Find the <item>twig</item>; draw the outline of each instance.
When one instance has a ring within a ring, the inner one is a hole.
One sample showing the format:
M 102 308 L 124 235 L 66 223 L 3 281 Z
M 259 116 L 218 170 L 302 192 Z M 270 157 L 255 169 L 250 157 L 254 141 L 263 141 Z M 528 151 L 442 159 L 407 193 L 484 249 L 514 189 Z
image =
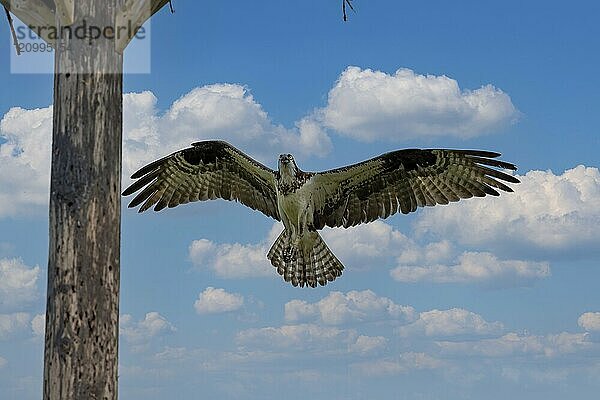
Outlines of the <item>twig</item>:
M 172 13 L 176 12 L 175 11 L 171 0 L 169 0 L 169 5 L 171 14 Z
M 347 21 L 346 5 L 353 11 L 355 12 L 355 10 L 352 4 L 352 0 L 342 0 L 343 19 L 345 21 Z
M 15 31 L 12 17 L 10 14 L 9 10 L 5 7 L 4 7 L 12 35 L 17 55 L 20 55 L 21 53 L 17 36 Z

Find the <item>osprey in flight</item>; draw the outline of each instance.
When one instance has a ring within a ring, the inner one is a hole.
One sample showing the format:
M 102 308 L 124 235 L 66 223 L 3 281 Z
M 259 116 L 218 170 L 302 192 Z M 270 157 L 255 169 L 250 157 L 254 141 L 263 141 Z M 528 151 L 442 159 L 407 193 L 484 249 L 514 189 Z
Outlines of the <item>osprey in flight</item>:
M 498 196 L 498 190 L 512 192 L 511 188 L 501 182 L 520 183 L 517 178 L 493 168 L 516 170 L 515 165 L 494 159 L 501 154 L 486 151 L 437 149 L 409 149 L 393 151 L 363 162 L 323 172 L 305 172 L 299 169 L 291 154 L 280 154 L 277 172 L 270 169 L 224 141 L 202 141 L 147 165 L 133 174 L 132 178 L 137 180 L 122 193 L 127 196 L 141 190 L 130 203 L 129 208 L 141 205 L 139 213 L 153 206 L 155 211 L 195 201 L 221 199 L 237 201 L 283 223 L 284 228 L 266 256 L 285 281 L 301 287 L 324 285 L 340 276 L 344 267 L 324 242 L 317 231 L 327 226 L 345 228 L 387 217 L 399 211 L 406 215 L 420 207 L 459 201 L 459 199 L 489 195 Z

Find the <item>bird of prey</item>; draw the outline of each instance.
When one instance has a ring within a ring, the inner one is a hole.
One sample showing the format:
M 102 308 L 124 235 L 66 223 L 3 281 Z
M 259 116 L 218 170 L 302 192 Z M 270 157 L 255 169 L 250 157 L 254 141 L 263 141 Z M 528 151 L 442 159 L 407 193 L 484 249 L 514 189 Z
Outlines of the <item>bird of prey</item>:
M 222 199 L 239 202 L 282 223 L 285 227 L 266 256 L 285 281 L 299 287 L 324 285 L 340 276 L 344 267 L 324 242 L 318 231 L 326 226 L 346 228 L 388 217 L 399 211 L 404 214 L 416 211 L 418 207 L 446 204 L 470 197 L 499 196 L 498 190 L 509 192 L 514 191 L 503 182 L 519 183 L 519 179 L 499 169 L 516 170 L 515 165 L 496 159 L 500 153 L 474 150 L 428 149 L 408 149 L 393 151 L 360 163 L 322 172 L 305 172 L 299 169 L 292 154 L 280 154 L 278 162 L 278 170 L 274 171 L 224 141 L 209 140 L 194 143 L 189 147 L 146 165 L 131 176 L 136 181 L 122 193 L 127 196 L 141 190 L 130 203 L 129 208 L 140 205 L 140 213 L 154 206 L 155 211 L 195 201 Z

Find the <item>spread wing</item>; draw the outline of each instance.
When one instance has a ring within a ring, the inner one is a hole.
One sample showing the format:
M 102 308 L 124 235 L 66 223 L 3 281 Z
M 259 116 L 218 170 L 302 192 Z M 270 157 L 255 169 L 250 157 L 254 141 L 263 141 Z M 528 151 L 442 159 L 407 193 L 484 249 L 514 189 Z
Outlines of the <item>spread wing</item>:
M 133 174 L 132 178 L 137 180 L 123 192 L 124 197 L 130 195 L 143 188 L 130 203 L 128 207 L 135 207 L 142 204 L 138 212 L 142 212 L 153 206 L 155 211 L 159 211 L 166 207 L 174 207 L 188 202 L 210 200 L 219 198 L 236 201 L 280 221 L 278 210 L 274 182 L 274 171 L 263 165 L 224 141 L 204 141 L 194 143 L 191 147 L 181 150 L 147 165 Z
M 445 204 L 474 196 L 481 197 L 488 195 L 499 196 L 497 189 L 508 192 L 514 191 L 501 181 L 519 183 L 519 179 L 491 167 L 516 170 L 516 165 L 494 159 L 501 155 L 493 152 L 470 150 L 422 149 L 408 149 L 391 152 L 360 163 L 316 174 L 313 178 L 314 190 L 313 194 L 314 206 L 314 229 L 320 229 L 325 226 L 336 227 L 348 227 L 373 221 L 379 218 L 385 218 L 400 211 L 405 214 L 415 211 L 418 207 Z

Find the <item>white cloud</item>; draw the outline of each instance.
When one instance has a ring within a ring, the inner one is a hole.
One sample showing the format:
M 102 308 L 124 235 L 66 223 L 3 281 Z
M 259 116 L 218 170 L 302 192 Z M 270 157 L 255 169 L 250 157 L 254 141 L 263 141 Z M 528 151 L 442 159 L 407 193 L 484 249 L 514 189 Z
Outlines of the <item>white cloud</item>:
M 499 322 L 490 322 L 486 321 L 479 315 L 470 311 L 458 308 L 446 310 L 433 310 L 420 313 L 419 318 L 414 322 L 408 325 L 397 328 L 397 332 L 402 336 L 411 336 L 424 334 L 429 337 L 438 337 L 464 335 L 487 335 L 497 333 L 503 331 L 503 325 Z
M 534 262 L 515 260 L 499 260 L 492 253 L 464 252 L 458 259 L 458 264 L 451 266 L 442 265 L 416 266 L 398 266 L 390 272 L 392 278 L 401 282 L 418 282 L 455 283 L 477 283 L 496 286 L 519 286 L 529 284 L 536 280 L 550 276 L 550 268 L 547 262 Z
M 543 346 L 538 337 L 532 336 L 521 336 L 516 333 L 509 333 L 501 337 L 497 338 L 486 339 L 478 341 L 458 342 L 443 341 L 437 342 L 443 354 L 478 355 L 488 357 L 503 357 L 521 354 L 539 353 L 543 351 Z
M 0 259 L 0 308 L 9 308 L 18 307 L 33 300 L 37 297 L 37 280 L 41 269 L 37 266 L 32 268 L 25 265 L 21 259 L 14 258 L 12 259 Z
M 544 350 L 544 354 L 549 357 L 557 356 L 559 355 L 575 353 L 582 350 L 586 350 L 592 347 L 599 347 L 589 340 L 589 334 L 585 333 L 575 333 L 563 332 L 558 334 L 550 334 L 545 337 L 546 346 Z
M 155 337 L 171 333 L 176 331 L 176 328 L 164 317 L 157 312 L 150 312 L 146 314 L 144 319 L 138 322 L 134 322 L 132 316 L 128 314 L 122 315 L 120 318 L 120 331 L 121 335 L 130 342 L 139 344 L 146 342 Z
M 472 341 L 457 342 L 443 341 L 436 342 L 443 354 L 454 354 L 474 356 L 493 357 L 507 357 L 525 355 L 534 355 L 548 357 L 555 357 L 561 355 L 570 354 L 582 351 L 588 351 L 596 345 L 588 339 L 588 335 L 579 333 L 569 333 L 565 332 L 557 334 L 550 334 L 545 336 L 527 335 L 522 335 L 512 332 L 497 338 L 484 339 Z
M 382 336 L 375 336 L 377 337 L 361 335 L 360 334 L 354 343 L 350 344 L 348 350 L 353 353 L 366 354 L 375 352 L 382 349 L 386 346 L 387 342 L 386 338 Z
M 352 370 L 362 376 L 376 376 L 395 375 L 407 373 L 414 370 L 431 370 L 443 367 L 446 364 L 442 361 L 424 353 L 409 352 L 400 354 L 397 358 L 389 358 L 363 362 L 355 363 L 350 366 Z
M 137 157 L 127 153 L 123 156 L 132 166 L 132 171 L 148 160 L 147 150 L 152 150 L 154 157 L 163 155 L 165 151 L 174 151 L 196 141 L 206 139 L 223 139 L 268 162 L 274 162 L 274 153 L 293 150 L 305 155 L 326 155 L 331 148 L 330 140 L 315 122 L 307 118 L 300 120 L 294 129 L 288 129 L 280 125 L 273 124 L 268 115 L 255 100 L 246 87 L 235 84 L 214 84 L 193 89 L 174 102 L 170 108 L 162 115 L 158 115 L 156 108 L 156 99 L 151 92 L 125 94 L 124 107 L 126 150 L 132 146 L 140 151 L 136 152 Z
M 363 291 L 352 291 L 345 293 L 334 291 L 316 303 L 311 303 L 301 300 L 293 300 L 285 304 L 285 320 L 291 322 L 295 322 L 315 319 L 329 325 L 336 325 L 353 322 L 386 320 L 393 319 L 405 321 L 413 320 L 414 310 L 411 306 L 398 305 L 388 298 L 377 296 L 371 289 Z
M 324 238 L 336 255 L 346 264 L 354 268 L 392 264 L 391 258 L 395 258 L 398 266 L 391 271 L 392 278 L 401 282 L 472 283 L 495 287 L 521 286 L 530 284 L 536 280 L 548 277 L 551 271 L 548 263 L 516 260 L 500 260 L 494 255 L 488 252 L 464 252 L 460 255 L 452 243 L 446 240 L 420 245 L 384 221 L 375 221 L 369 224 L 361 225 L 347 229 L 324 229 L 323 234 Z
M 254 328 L 241 331 L 236 335 L 236 342 L 241 345 L 275 348 L 303 349 L 307 346 L 313 350 L 316 348 L 324 348 L 331 344 L 345 343 L 349 343 L 352 336 L 356 339 L 356 335 L 347 330 L 331 327 L 326 327 L 313 324 L 301 324 L 297 325 L 286 325 L 279 327 Z
M 244 299 L 242 295 L 229 293 L 224 290 L 219 288 L 207 287 L 199 296 L 194 305 L 196 311 L 200 314 L 209 314 L 229 312 L 238 310 L 244 305 Z
M 596 249 L 600 247 L 600 171 L 596 168 L 580 166 L 556 175 L 550 171 L 531 171 L 519 178 L 523 182 L 515 187 L 515 193 L 495 198 L 478 199 L 462 201 L 449 207 L 437 207 L 425 210 L 415 225 L 420 234 L 428 232 L 445 236 L 451 235 L 461 244 L 499 248 L 507 252 L 529 252 L 533 249 L 543 253 L 546 258 L 549 254 L 564 255 L 565 251 L 578 252 L 583 248 Z
M 327 228 L 322 231 L 323 237 L 327 244 L 341 261 L 346 265 L 360 269 L 365 269 L 389 262 L 389 256 L 398 255 L 411 246 L 412 242 L 403 234 L 385 222 L 379 220 L 365 225 L 360 225 L 346 229 L 333 229 Z
M 0 357 L 0 369 L 7 365 L 7 360 L 2 357 Z
M 15 313 L 11 314 L 0 314 L 0 339 L 5 339 L 14 333 L 27 327 L 29 323 L 30 319 L 29 314 L 25 313 Z
M 365 355 L 375 353 L 385 347 L 387 340 L 380 336 L 374 337 L 359 335 L 354 329 L 343 329 L 312 324 L 300 324 L 296 325 L 285 325 L 277 327 L 254 328 L 241 331 L 236 335 L 236 342 L 244 351 L 265 349 L 271 352 L 278 352 L 283 351 L 288 352 L 317 353 L 323 356 L 345 354 Z
M 199 267 L 212 269 L 219 277 L 226 278 L 237 278 L 260 277 L 272 275 L 274 271 L 266 257 L 268 250 L 267 244 L 253 244 L 243 245 L 238 243 L 228 244 L 218 244 L 206 239 L 200 239 L 192 242 L 189 248 L 189 256 L 193 263 Z
M 341 75 L 329 93 L 327 106 L 316 113 L 324 125 L 346 136 L 365 141 L 381 140 L 396 141 L 400 140 L 448 135 L 463 138 L 473 137 L 499 128 L 515 120 L 518 116 L 518 112 L 513 105 L 509 96 L 491 85 L 486 85 L 473 91 L 461 89 L 457 81 L 445 76 L 419 75 L 408 69 L 400 69 L 393 75 L 378 71 L 349 66 Z
M 45 332 L 45 314 L 36 314 L 31 321 L 31 328 L 34 335 L 39 337 L 40 336 L 44 336 Z
M 243 245 L 238 243 L 228 244 L 218 244 L 206 239 L 194 240 L 189 247 L 189 257 L 193 264 L 201 268 L 207 268 L 212 270 L 220 277 L 229 279 L 236 278 L 262 277 L 269 276 L 274 277 L 278 275 L 266 257 L 268 251 L 277 236 L 283 229 L 282 224 L 276 223 L 272 228 L 266 239 L 260 243 Z
M 594 332 L 600 331 L 600 312 L 587 312 L 583 314 L 578 318 L 578 325 L 587 331 Z
M 0 174 L 0 218 L 20 214 L 29 214 L 48 204 L 50 152 L 52 117 L 52 107 L 39 109 L 27 110 L 20 108 L 12 108 L 4 116 L 0 122 L 0 139 L 5 139 L 6 143 L 0 144 L 0 165 L 2 165 L 2 174 Z

